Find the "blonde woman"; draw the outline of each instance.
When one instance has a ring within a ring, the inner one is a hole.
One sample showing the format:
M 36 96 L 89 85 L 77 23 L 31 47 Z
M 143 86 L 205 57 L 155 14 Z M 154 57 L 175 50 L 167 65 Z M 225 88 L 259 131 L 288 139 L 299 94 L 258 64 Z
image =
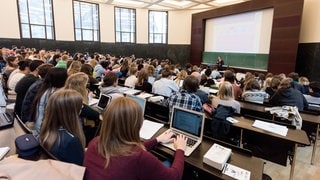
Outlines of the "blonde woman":
M 88 75 L 82 72 L 79 72 L 71 75 L 70 75 L 66 81 L 64 88 L 67 89 L 73 89 L 80 93 L 81 94 L 83 98 L 83 102 L 84 104 L 88 104 L 88 100 L 89 100 L 88 96 L 88 92 L 87 87 L 86 89 L 89 79 Z
M 100 134 L 100 136 L 93 139 L 90 143 L 87 151 L 85 155 L 84 165 L 86 168 L 85 179 L 151 179 L 155 180 L 159 179 L 168 179 L 173 180 L 178 179 L 182 179 L 184 163 L 184 150 L 186 146 L 186 140 L 184 135 L 178 135 L 176 139 L 170 138 L 173 134 L 170 130 L 154 139 L 142 142 L 140 140 L 139 133 L 143 120 L 143 114 L 140 105 L 135 101 L 129 98 L 123 97 L 111 102 L 103 115 L 103 119 Z M 166 143 L 173 140 L 176 150 L 172 166 L 168 168 L 148 151 L 157 145 L 158 142 Z
M 69 90 L 61 89 L 52 94 L 49 99 L 47 104 L 39 139 L 41 144 L 58 159 L 65 162 L 76 163 L 74 164 L 82 165 L 84 154 L 85 141 L 85 137 L 82 130 L 79 119 L 79 113 L 81 109 L 82 105 L 82 95 L 74 90 Z
M 239 114 L 240 112 L 240 104 L 238 101 L 234 100 L 234 94 L 232 85 L 230 82 L 224 81 L 224 82 L 220 84 L 219 90 L 217 95 L 218 96 L 213 98 L 212 103 L 213 107 L 216 108 L 220 104 L 225 106 L 229 106 L 233 107 L 234 110 L 235 108 L 235 112 Z
M 178 74 L 175 80 L 175 83 L 180 87 L 182 87 L 183 82 L 186 77 L 188 76 L 187 71 L 183 70 L 181 70 Z
M 67 71 L 68 75 L 69 76 L 78 72 L 80 72 L 81 68 L 82 65 L 80 61 L 73 61 L 70 65 L 70 66 Z

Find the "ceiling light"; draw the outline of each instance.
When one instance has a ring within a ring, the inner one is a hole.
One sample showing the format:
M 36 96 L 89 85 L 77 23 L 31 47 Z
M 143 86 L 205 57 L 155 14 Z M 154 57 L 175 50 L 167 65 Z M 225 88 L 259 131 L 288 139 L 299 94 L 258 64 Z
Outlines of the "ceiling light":
M 146 5 L 144 4 L 146 3 L 137 1 L 129 0 L 115 0 L 112 2 L 124 4 L 140 5 Z
M 182 0 L 183 1 L 169 0 L 165 0 L 161 2 L 164 2 L 162 3 L 172 4 L 173 5 L 182 7 L 187 5 L 193 2 L 190 1 Z

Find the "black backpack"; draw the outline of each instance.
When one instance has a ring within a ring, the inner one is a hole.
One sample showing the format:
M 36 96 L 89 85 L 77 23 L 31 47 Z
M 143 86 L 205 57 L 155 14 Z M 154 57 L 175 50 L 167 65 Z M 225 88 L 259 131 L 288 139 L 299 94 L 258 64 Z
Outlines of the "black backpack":
M 223 139 L 227 138 L 230 131 L 230 122 L 227 121 L 226 118 L 231 116 L 235 113 L 235 109 L 229 106 L 226 106 L 219 104 L 215 111 L 212 114 L 212 120 L 211 127 L 213 138 L 219 139 Z

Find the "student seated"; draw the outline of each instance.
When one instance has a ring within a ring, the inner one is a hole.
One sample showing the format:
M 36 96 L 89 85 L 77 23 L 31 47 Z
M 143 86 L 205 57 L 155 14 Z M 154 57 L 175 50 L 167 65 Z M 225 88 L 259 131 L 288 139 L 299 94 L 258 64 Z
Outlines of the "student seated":
M 255 78 L 251 78 L 246 84 L 244 88 L 244 90 L 242 94 L 242 99 L 245 101 L 253 102 L 257 103 L 262 104 L 269 98 L 269 95 L 264 91 L 260 89 L 260 86 L 258 82 Z
M 231 83 L 226 81 L 221 84 L 220 85 L 219 90 L 216 98 L 215 96 L 212 101 L 212 106 L 215 108 L 217 108 L 219 104 L 226 106 L 230 106 L 234 109 L 236 113 L 240 114 L 240 103 L 234 99 L 233 87 Z
M 89 144 L 87 151 L 85 155 L 84 164 L 86 168 L 85 179 L 155 179 L 168 179 L 172 180 L 177 179 L 182 179 L 184 164 L 184 150 L 186 146 L 186 139 L 184 135 L 179 135 L 174 139 L 171 138 L 173 134 L 170 130 L 154 139 L 149 140 L 142 143 L 140 140 L 139 133 L 143 120 L 143 116 L 141 106 L 135 101 L 126 97 L 122 97 L 115 100 L 110 103 L 103 115 L 103 119 L 101 128 L 100 135 L 92 140 Z M 173 140 L 176 150 L 171 167 L 167 167 L 159 160 L 147 151 L 155 147 L 160 142 L 168 142 Z
M 142 71 L 141 69 L 138 75 L 138 79 L 136 84 L 135 85 L 135 89 L 139 90 L 149 93 L 153 92 L 152 91 L 152 84 L 148 82 L 148 71 L 146 69 L 142 69 Z
M 173 93 L 178 91 L 179 89 L 178 85 L 172 80 L 172 74 L 169 68 L 164 68 L 162 71 L 161 75 L 161 79 L 158 80 L 153 83 L 153 87 L 152 91 L 153 93 L 168 97 L 170 97 Z
M 314 110 L 320 111 L 320 82 L 316 81 L 314 81 L 309 84 L 310 90 L 308 91 L 310 91 L 308 95 L 304 95 L 304 96 L 306 99 L 309 105 L 309 109 Z
M 119 97 L 123 97 L 123 95 L 120 91 L 118 85 L 118 77 L 115 73 L 111 72 L 109 72 L 103 79 L 103 84 L 102 82 L 101 88 L 100 90 L 102 94 L 110 95 L 112 97 L 112 101 L 113 100 Z
M 198 95 L 195 94 L 195 93 L 199 88 L 199 79 L 192 75 L 190 75 L 186 77 L 183 83 L 182 89 L 179 91 L 170 96 L 168 101 L 169 105 L 170 113 L 173 107 L 173 106 L 177 106 L 196 111 L 201 112 L 205 111 L 203 109 L 201 100 Z
M 69 90 L 61 89 L 52 94 L 47 103 L 46 110 L 44 117 L 39 139 L 41 144 L 58 159 L 65 162 L 76 163 L 74 164 L 82 165 L 84 155 L 85 139 L 80 122 L 79 117 L 79 113 L 81 109 L 82 105 L 82 98 L 81 94 L 74 90 Z
M 293 79 L 289 78 L 284 78 L 286 79 L 281 80 L 281 82 L 278 89 L 272 97 L 270 98 L 269 103 L 275 106 L 285 106 L 283 105 L 291 106 L 295 106 L 301 111 L 308 108 L 308 104 L 305 97 L 303 95 L 300 91 L 294 88 L 294 83 Z
M 137 80 L 137 75 L 138 69 L 136 65 L 134 64 L 132 64 L 129 69 L 129 72 L 130 76 L 126 78 L 124 85 L 131 88 L 134 88 L 136 83 L 137 83 L 138 79 Z

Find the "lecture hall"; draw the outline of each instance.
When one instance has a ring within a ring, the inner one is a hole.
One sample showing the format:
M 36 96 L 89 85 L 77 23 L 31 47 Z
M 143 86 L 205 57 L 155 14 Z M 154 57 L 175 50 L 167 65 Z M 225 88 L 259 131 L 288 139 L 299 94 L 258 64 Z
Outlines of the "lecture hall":
M 0 31 L 0 179 L 84 179 L 88 180 L 105 179 L 164 179 L 203 180 L 210 179 L 297 180 L 316 180 L 320 171 L 320 70 L 320 23 L 320 0 L 117 0 L 12 0 L 1 2 L 0 15 L 3 19 Z

